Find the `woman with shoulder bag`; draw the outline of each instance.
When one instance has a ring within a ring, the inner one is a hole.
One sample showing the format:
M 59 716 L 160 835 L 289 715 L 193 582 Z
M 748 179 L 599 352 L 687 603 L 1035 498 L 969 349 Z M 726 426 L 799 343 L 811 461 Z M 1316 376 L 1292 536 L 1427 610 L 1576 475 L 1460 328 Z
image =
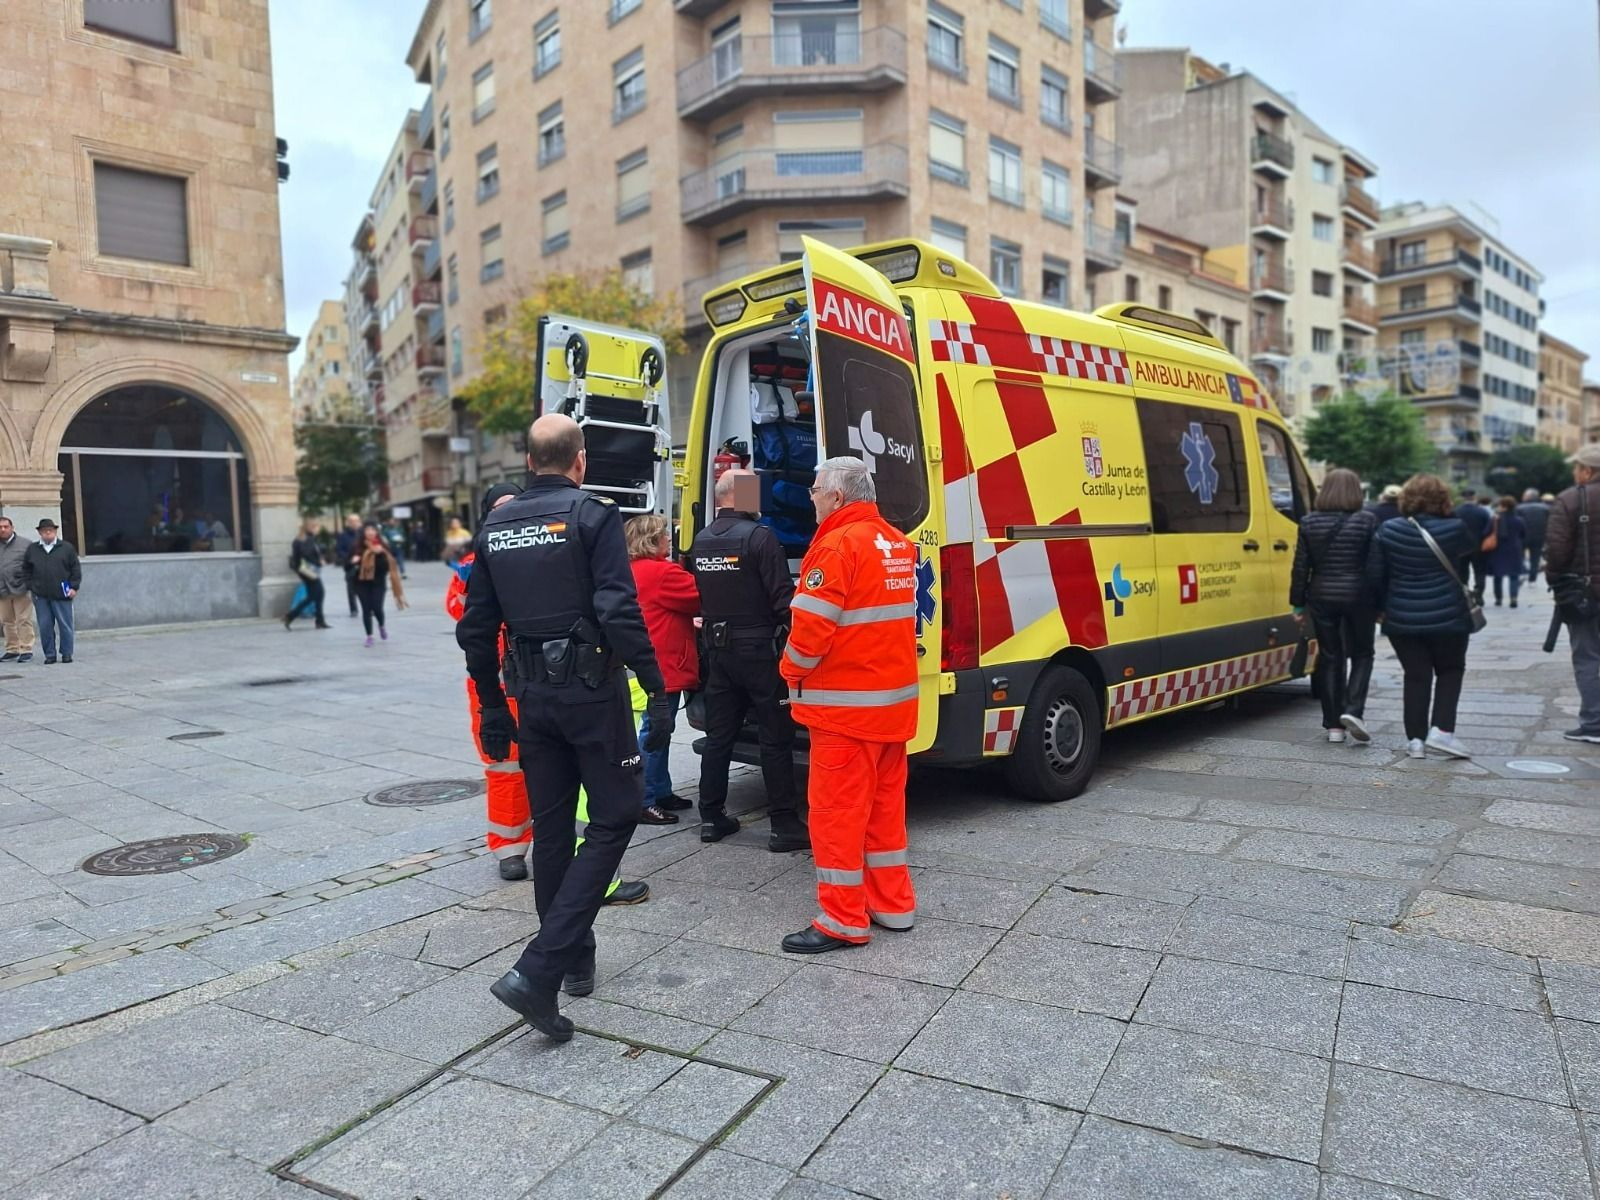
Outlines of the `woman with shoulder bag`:
M 1367 744 L 1371 739 L 1362 719 L 1373 664 L 1375 627 L 1366 574 L 1373 535 L 1379 524 L 1376 513 L 1363 509 L 1363 494 L 1358 476 L 1348 469 L 1329 471 L 1316 497 L 1315 511 L 1301 519 L 1290 590 L 1290 602 L 1297 614 L 1308 610 L 1319 643 L 1315 677 L 1328 741 Z
M 1462 688 L 1470 634 L 1483 627 L 1483 614 L 1463 582 L 1468 562 L 1477 549 L 1477 540 L 1451 511 L 1449 489 L 1434 475 L 1415 475 L 1404 485 L 1400 501 L 1401 518 L 1384 523 L 1376 535 L 1368 562 L 1368 579 L 1382 615 L 1382 627 L 1402 665 L 1404 719 L 1408 757 L 1421 760 L 1428 749 L 1453 758 L 1471 758 L 1469 750 L 1455 737 L 1456 712 Z
M 301 536 L 291 544 L 291 568 L 300 579 L 306 597 L 294 605 L 283 619 L 285 630 L 290 629 L 294 620 L 311 610 L 315 617 L 315 629 L 330 628 L 324 618 L 323 605 L 325 593 L 320 573 L 325 558 L 316 536 L 320 530 L 320 522 L 313 518 L 303 522 Z

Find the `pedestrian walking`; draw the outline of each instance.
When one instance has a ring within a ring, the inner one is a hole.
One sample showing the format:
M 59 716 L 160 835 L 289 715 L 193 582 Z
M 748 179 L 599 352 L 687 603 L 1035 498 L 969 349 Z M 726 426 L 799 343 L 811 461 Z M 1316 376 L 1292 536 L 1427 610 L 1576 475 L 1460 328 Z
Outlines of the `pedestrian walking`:
M 48 517 L 38 523 L 39 540 L 26 547 L 23 562 L 23 580 L 31 593 L 45 666 L 55 664 L 59 660 L 64 663 L 73 663 L 74 643 L 74 617 L 73 602 L 81 585 L 81 564 L 75 547 L 59 537 L 57 524 Z
M 639 749 L 624 667 L 631 668 L 646 693 L 651 729 L 646 750 L 661 750 L 672 737 L 673 716 L 665 697 L 665 684 L 639 608 L 618 509 L 610 498 L 580 489 L 588 466 L 583 431 L 570 417 L 553 413 L 538 417 L 528 432 L 528 465 L 535 478 L 523 494 L 489 514 L 476 539 L 480 554 L 470 574 L 466 608 L 456 630 L 480 704 L 479 746 L 490 760 L 506 760 L 515 739 L 534 813 L 533 878 L 540 929 L 513 967 L 490 987 L 493 995 L 554 1041 L 571 1040 L 573 1023 L 557 1011 L 558 991 L 584 995 L 593 990 L 596 946 L 592 924 L 639 819 L 642 803 Z M 500 674 L 501 627 L 509 632 L 519 716 L 511 719 Z M 575 847 L 579 787 L 588 790 L 589 819 L 582 847 Z
M 1472 543 L 1472 550 L 1467 561 L 1473 576 L 1471 589 L 1476 602 L 1481 606 L 1485 596 L 1488 572 L 1488 552 L 1493 549 L 1493 543 L 1488 541 L 1492 528 L 1492 517 L 1489 509 L 1470 489 L 1462 493 L 1462 499 L 1452 514 L 1459 519 Z M 1463 581 L 1468 578 L 1464 570 Z
M 790 688 L 795 719 L 810 730 L 809 823 L 817 870 L 820 913 L 807 929 L 783 937 L 782 950 L 793 953 L 822 953 L 868 942 L 872 923 L 893 930 L 910 929 L 915 919 L 915 895 L 909 871 L 905 815 L 906 745 L 917 729 L 918 695 L 914 602 L 916 550 L 878 511 L 874 478 L 861 459 L 835 456 L 819 464 L 811 494 L 820 525 L 801 565 L 799 588 L 792 603 L 793 623 L 780 665 Z
M 1510 608 L 1516 608 L 1526 562 L 1526 526 L 1517 512 L 1517 502 L 1512 496 L 1504 496 L 1498 502 L 1494 516 L 1494 545 L 1487 555 L 1489 572 L 1492 579 L 1495 607 L 1501 606 L 1503 598 L 1503 582 L 1509 581 Z
M 283 619 L 284 628 L 289 631 L 294 620 L 309 611 L 313 612 L 317 629 L 329 629 L 324 614 L 325 589 L 321 577 L 324 555 L 317 536 L 320 531 L 320 522 L 314 518 L 308 518 L 303 523 L 300 537 L 291 544 L 290 567 L 300 579 L 306 594 L 305 599 L 292 606 Z
M 1393 519 L 1399 515 L 1398 501 L 1402 490 L 1400 484 L 1391 484 L 1384 487 L 1377 501 L 1368 507 L 1373 514 L 1377 525 L 1381 526 L 1385 521 Z
M 1578 726 L 1562 735 L 1568 740 L 1600 745 L 1600 442 L 1587 444 L 1571 457 L 1574 486 L 1561 492 L 1551 504 L 1546 544 L 1546 574 L 1568 630 L 1574 673 L 1580 702 Z
M 1522 521 L 1525 529 L 1528 581 L 1531 585 L 1537 580 L 1550 514 L 1550 503 L 1542 498 L 1537 488 L 1527 488 L 1523 494 L 1522 501 L 1516 508 L 1516 514 Z
M 1455 735 L 1457 708 L 1463 684 L 1469 637 L 1481 624 L 1482 612 L 1472 600 L 1464 581 L 1467 564 L 1479 542 L 1451 510 L 1448 488 L 1435 475 L 1414 475 L 1404 486 L 1399 504 L 1403 518 L 1387 522 L 1378 530 L 1368 560 L 1369 582 L 1382 617 L 1382 625 L 1403 669 L 1403 711 L 1408 756 L 1420 760 L 1428 749 L 1455 758 L 1470 758 L 1470 753 Z
M 388 640 L 384 609 L 385 585 L 392 591 L 398 609 L 402 610 L 407 607 L 396 563 L 377 526 L 370 523 L 364 527 L 364 538 L 358 554 L 356 587 L 365 633 L 365 647 L 374 646 L 374 624 L 382 640 Z
M 335 540 L 334 559 L 341 567 L 345 577 L 349 616 L 353 618 L 358 615 L 357 583 L 362 541 L 362 518 L 352 512 L 345 517 L 344 527 Z
M 24 572 L 24 560 L 27 549 L 32 543 L 16 531 L 12 519 L 0 516 L 0 624 L 4 637 L 4 653 L 0 655 L 0 662 L 32 662 L 36 628 L 34 607 Z
M 709 661 L 705 688 L 706 736 L 702 749 L 699 799 L 702 842 L 715 842 L 740 829 L 739 821 L 725 812 L 733 747 L 749 716 L 754 715 L 769 812 L 768 850 L 777 853 L 806 849 L 811 842 L 800 814 L 793 756 L 795 726 L 784 701 L 787 692 L 778 666 L 782 643 L 789 624 L 794 588 L 785 553 L 772 530 L 756 521 L 760 483 L 751 471 L 734 468 L 718 478 L 714 486 L 715 517 L 694 539 L 686 565 L 698 583 L 702 607 L 702 629 Z
M 1366 574 L 1372 539 L 1379 523 L 1375 511 L 1363 509 L 1360 477 L 1348 469 L 1329 470 L 1315 500 L 1315 510 L 1301 520 L 1291 580 L 1290 602 L 1297 613 L 1308 610 L 1317 637 L 1318 653 L 1314 676 L 1323 711 L 1323 724 L 1329 742 L 1370 743 L 1363 717 L 1374 657 L 1375 619 Z
M 666 702 L 675 716 L 684 692 L 699 686 L 699 667 L 694 619 L 700 613 L 701 597 L 694 576 L 669 558 L 671 545 L 667 518 L 647 513 L 630 519 L 624 529 L 630 564 L 644 620 L 664 678 Z M 647 712 L 640 727 L 644 793 L 640 823 L 656 825 L 678 824 L 677 810 L 689 809 L 691 803 L 674 794 L 669 765 L 670 746 L 653 751 L 642 749 L 650 739 L 651 723 Z

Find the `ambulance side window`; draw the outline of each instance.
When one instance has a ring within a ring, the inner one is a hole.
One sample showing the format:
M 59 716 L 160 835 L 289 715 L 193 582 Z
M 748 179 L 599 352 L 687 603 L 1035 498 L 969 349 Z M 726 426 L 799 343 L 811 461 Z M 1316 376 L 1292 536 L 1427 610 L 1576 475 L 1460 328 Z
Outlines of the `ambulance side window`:
M 1142 398 L 1137 404 L 1149 478 L 1153 529 L 1157 533 L 1218 533 L 1246 531 L 1250 524 L 1250 492 L 1245 445 L 1240 417 L 1237 413 Z
M 1272 505 L 1281 515 L 1297 522 L 1311 510 L 1313 495 L 1309 478 L 1283 431 L 1263 421 L 1258 421 L 1257 428 L 1265 476 Z

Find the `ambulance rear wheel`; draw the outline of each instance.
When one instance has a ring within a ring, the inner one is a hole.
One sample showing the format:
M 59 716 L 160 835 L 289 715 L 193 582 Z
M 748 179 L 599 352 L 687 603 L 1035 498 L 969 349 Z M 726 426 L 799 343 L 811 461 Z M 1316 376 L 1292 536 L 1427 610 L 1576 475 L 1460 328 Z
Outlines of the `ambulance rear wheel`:
M 1094 687 L 1081 673 L 1069 667 L 1058 665 L 1047 668 L 1041 675 L 1026 706 L 1015 750 L 1006 761 L 1007 780 L 1012 790 L 1029 799 L 1051 802 L 1073 799 L 1085 789 L 1098 761 L 1104 722 Z

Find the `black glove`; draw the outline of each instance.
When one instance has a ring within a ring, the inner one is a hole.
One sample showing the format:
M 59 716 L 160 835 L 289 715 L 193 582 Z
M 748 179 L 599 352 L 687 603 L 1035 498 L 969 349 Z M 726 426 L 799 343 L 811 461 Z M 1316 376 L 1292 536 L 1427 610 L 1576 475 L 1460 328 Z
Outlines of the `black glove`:
M 500 707 L 479 709 L 479 730 L 478 737 L 480 748 L 485 756 L 496 762 L 507 760 L 510 756 L 512 743 L 517 729 L 507 706 Z
M 644 740 L 643 747 L 645 751 L 653 753 L 665 749 L 668 745 L 675 726 L 675 707 L 666 693 L 656 693 L 649 696 L 645 713 L 649 722 L 649 731 Z

